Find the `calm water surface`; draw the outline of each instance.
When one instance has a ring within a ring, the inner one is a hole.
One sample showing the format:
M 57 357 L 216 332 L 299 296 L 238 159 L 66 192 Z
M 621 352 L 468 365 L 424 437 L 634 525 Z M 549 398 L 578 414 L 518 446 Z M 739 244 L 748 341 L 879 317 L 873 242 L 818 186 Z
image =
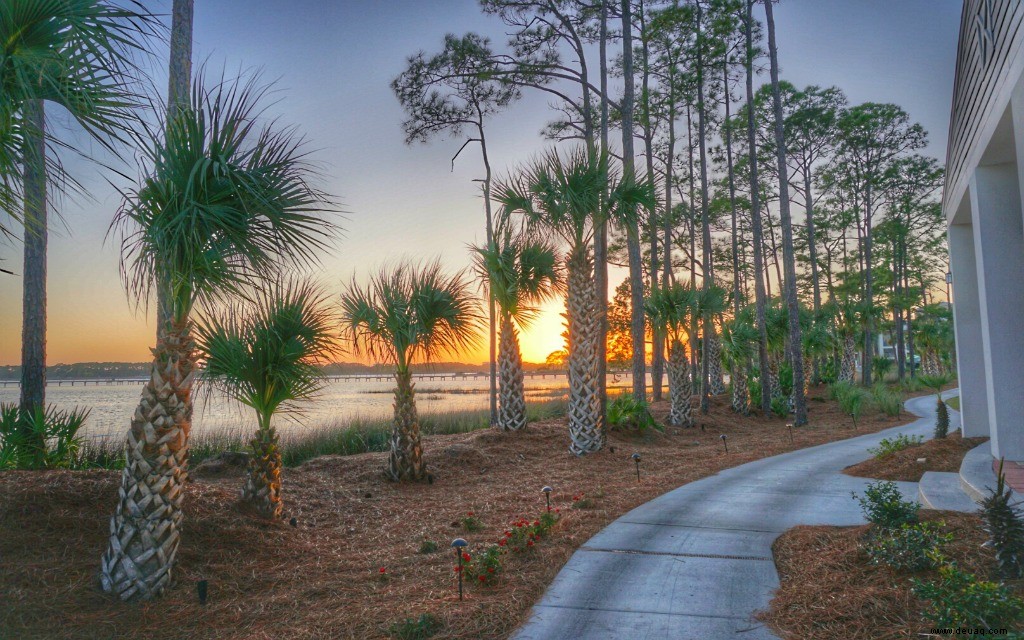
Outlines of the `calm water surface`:
M 393 382 L 369 380 L 331 381 L 316 400 L 302 404 L 305 413 L 300 417 L 283 417 L 274 422 L 280 432 L 313 428 L 337 422 L 344 423 L 355 419 L 372 420 L 386 419 L 392 416 Z M 140 384 L 106 384 L 69 386 L 66 382 L 62 387 L 51 384 L 47 386 L 47 402 L 63 409 L 86 407 L 92 411 L 81 435 L 99 439 L 124 437 L 143 388 Z M 482 378 L 459 380 L 416 380 L 417 406 L 420 413 L 443 412 L 486 409 L 488 405 L 488 379 Z M 196 395 L 193 433 L 248 430 L 255 426 L 252 410 L 218 394 L 210 394 L 201 388 Z M 566 381 L 564 377 L 549 378 L 526 378 L 527 401 L 540 401 L 565 397 Z M 19 390 L 15 385 L 0 389 L 0 402 L 17 402 Z

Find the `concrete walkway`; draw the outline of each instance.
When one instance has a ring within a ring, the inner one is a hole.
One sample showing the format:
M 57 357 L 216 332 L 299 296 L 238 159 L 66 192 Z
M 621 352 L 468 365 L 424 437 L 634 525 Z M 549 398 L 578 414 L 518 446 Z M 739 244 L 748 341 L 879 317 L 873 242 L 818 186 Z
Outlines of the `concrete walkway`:
M 869 481 L 840 474 L 841 469 L 870 457 L 865 450 L 898 433 L 931 436 L 935 409 L 934 395 L 908 400 L 905 408 L 922 418 L 908 425 L 748 463 L 683 486 L 634 509 L 598 533 L 572 556 L 514 637 L 518 640 L 579 639 L 678 639 L 739 638 L 745 640 L 761 640 L 776 637 L 752 617 L 755 612 L 766 608 L 779 581 L 770 548 L 777 535 L 796 525 L 855 525 L 865 522 L 850 492 L 862 492 Z M 898 483 L 907 498 L 917 498 L 917 483 Z M 954 429 L 959 423 L 959 413 L 950 411 Z

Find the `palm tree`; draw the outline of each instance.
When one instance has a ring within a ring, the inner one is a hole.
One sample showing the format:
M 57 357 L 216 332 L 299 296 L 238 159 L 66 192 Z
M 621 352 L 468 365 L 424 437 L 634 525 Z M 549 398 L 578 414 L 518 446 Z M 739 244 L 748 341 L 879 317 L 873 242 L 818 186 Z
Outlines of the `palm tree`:
M 740 315 L 729 322 L 723 324 L 721 333 L 722 349 L 722 359 L 729 371 L 732 400 L 732 410 L 743 415 L 748 415 L 750 408 L 750 396 L 746 372 L 757 349 L 758 333 L 751 313 L 747 312 L 748 307 Z
M 723 287 L 706 282 L 701 290 L 695 293 L 693 312 L 695 317 L 703 319 L 700 344 L 702 355 L 706 360 L 702 369 L 707 375 L 701 390 L 701 412 L 707 414 L 709 410 L 709 399 L 711 395 L 718 395 L 724 392 L 724 385 L 722 381 L 721 350 L 720 343 L 714 327 L 714 318 L 719 316 L 728 309 L 728 293 Z
M 647 314 L 656 330 L 661 331 L 667 338 L 669 353 L 668 361 L 670 408 L 668 419 L 671 426 L 690 427 L 694 425 L 692 413 L 692 390 L 690 378 L 690 366 L 685 344 L 692 340 L 692 336 L 685 337 L 687 324 L 693 312 L 696 294 L 689 286 L 676 282 L 665 288 L 656 289 L 649 298 L 646 305 Z
M 416 481 L 433 478 L 427 472 L 423 458 L 411 365 L 418 360 L 429 361 L 441 353 L 458 353 L 476 344 L 482 320 L 470 291 L 471 285 L 462 272 L 446 276 L 438 260 L 421 265 L 404 262 L 392 268 L 378 271 L 364 287 L 352 281 L 342 298 L 341 331 L 358 355 L 366 355 L 376 360 L 389 360 L 396 365 L 396 381 L 393 430 L 389 460 L 385 473 L 391 481 Z
M 835 327 L 836 352 L 838 352 L 837 381 L 853 383 L 856 375 L 856 346 L 860 330 L 860 305 L 851 297 L 846 296 L 839 298 L 834 298 L 832 302 Z
M 298 412 L 298 401 L 309 400 L 321 390 L 326 380 L 321 366 L 335 350 L 333 333 L 336 322 L 322 289 L 312 283 L 291 280 L 260 287 L 246 305 L 231 305 L 209 316 L 197 329 L 197 346 L 205 365 L 202 379 L 256 412 L 258 430 L 251 443 L 252 450 L 241 495 L 243 501 L 262 517 L 275 520 L 280 517 L 283 506 L 281 495 L 281 456 L 277 434 L 272 424 L 273 416 L 280 411 Z
M 649 183 L 640 183 L 633 179 L 618 181 L 610 174 L 606 155 L 597 156 L 577 148 L 564 159 L 555 151 L 548 152 L 531 166 L 498 185 L 495 190 L 495 198 L 502 206 L 504 215 L 519 213 L 525 217 L 527 228 L 557 235 L 568 245 L 566 260 L 567 281 L 566 302 L 569 397 L 568 411 L 571 453 L 578 455 L 599 451 L 605 443 L 605 427 L 601 404 L 601 384 L 598 361 L 601 321 L 597 314 L 593 261 L 591 250 L 595 222 L 612 218 L 622 220 L 642 208 L 653 208 L 653 191 Z M 607 187 L 609 195 L 603 210 L 601 201 Z
M 126 193 L 112 227 L 121 231 L 122 267 L 127 291 L 139 302 L 146 300 L 154 282 L 164 287 L 171 319 L 153 351 L 153 365 L 129 430 L 118 505 L 111 523 L 110 543 L 102 559 L 101 580 L 103 588 L 125 600 L 148 599 L 159 595 L 169 583 L 181 534 L 183 485 L 187 474 L 188 437 L 192 419 L 192 386 L 197 373 L 192 311 L 196 303 L 208 303 L 242 291 L 258 279 L 273 278 L 283 262 L 313 264 L 335 228 L 320 212 L 333 209 L 331 197 L 311 186 L 316 175 L 294 130 L 276 131 L 273 122 L 260 126 L 264 111 L 258 106 L 268 90 L 257 85 L 257 78 L 219 83 L 207 90 L 201 74 L 196 80 L 189 105 L 164 118 L 161 130 L 150 132 L 145 142 L 143 179 Z
M 558 295 L 562 288 L 562 278 L 555 248 L 544 241 L 530 238 L 522 234 L 514 234 L 508 220 L 499 218 L 492 240 L 488 245 L 473 248 L 478 273 L 481 280 L 492 293 L 499 310 L 500 342 L 498 360 L 499 382 L 499 406 L 496 427 L 504 431 L 518 431 L 526 426 L 526 405 L 523 368 L 517 329 L 526 327 L 539 313 L 538 305 Z
M 46 324 L 48 215 L 47 184 L 81 193 L 81 186 L 63 171 L 54 151 L 61 148 L 78 153 L 76 149 L 47 132 L 45 121 L 46 102 L 62 106 L 90 137 L 115 154 L 114 142 L 125 137 L 133 122 L 133 109 L 139 101 L 135 88 L 138 69 L 133 58 L 154 30 L 155 18 L 138 3 L 120 4 L 102 0 L 5 0 L 0 5 L 0 208 L 24 226 L 21 410 L 27 418 L 43 410 L 45 403 L 46 363 Z M 1 225 L 0 234 L 11 235 Z

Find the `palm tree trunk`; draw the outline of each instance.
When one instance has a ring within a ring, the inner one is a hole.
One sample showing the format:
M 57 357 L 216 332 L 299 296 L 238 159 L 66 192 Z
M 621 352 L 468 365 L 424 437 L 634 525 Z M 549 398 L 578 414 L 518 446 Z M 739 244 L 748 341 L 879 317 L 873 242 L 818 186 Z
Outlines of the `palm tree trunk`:
M 418 418 L 411 372 L 406 368 L 395 373 L 396 382 L 394 412 L 394 421 L 388 467 L 385 471 L 387 478 L 396 482 L 421 480 L 427 477 L 426 466 L 423 459 Z
M 42 100 L 33 100 L 25 103 L 24 115 L 26 122 L 24 179 L 24 233 L 23 310 L 20 409 L 23 416 L 31 415 L 45 407 L 47 306 L 47 259 L 48 225 L 45 133 L 45 108 Z M 26 418 L 24 435 L 36 457 L 35 463 L 41 464 L 47 446 L 41 435 L 28 428 Z
M 503 312 L 501 321 L 499 363 L 500 402 L 497 427 L 503 431 L 519 431 L 527 426 L 523 365 L 520 351 L 517 332 L 510 314 Z
M 104 591 L 117 594 L 122 600 L 146 600 L 158 596 L 171 582 L 174 562 L 179 543 L 182 519 L 183 485 L 187 477 L 188 437 L 191 428 L 193 404 L 191 394 L 196 370 L 191 320 L 186 319 L 171 323 L 153 351 L 154 358 L 150 375 L 133 418 L 125 449 L 126 459 L 121 481 L 118 506 L 111 521 L 109 545 L 102 559 L 101 582 Z
M 749 415 L 749 390 L 747 386 L 745 367 L 739 363 L 730 370 L 730 380 L 732 403 L 732 410 L 743 415 Z
M 670 402 L 669 424 L 673 426 L 690 427 L 694 424 L 692 413 L 692 391 L 690 377 L 690 367 L 685 347 L 680 340 L 674 339 L 670 347 L 668 367 Z
M 594 313 L 595 304 L 592 280 L 593 267 L 588 247 L 574 247 L 567 261 L 568 280 L 567 301 L 569 400 L 568 413 L 570 440 L 570 451 L 577 456 L 598 451 L 605 444 L 605 430 L 601 409 L 597 359 L 599 334 L 597 320 Z
M 844 338 L 843 349 L 839 374 L 839 380 L 846 382 L 853 382 L 855 377 L 856 365 L 856 343 L 853 335 L 849 335 Z
M 264 518 L 275 520 L 281 517 L 283 506 L 281 495 L 281 479 L 282 459 L 276 430 L 269 426 L 259 428 L 251 443 L 252 451 L 248 462 L 247 476 L 241 492 L 242 501 L 250 507 L 259 515 Z

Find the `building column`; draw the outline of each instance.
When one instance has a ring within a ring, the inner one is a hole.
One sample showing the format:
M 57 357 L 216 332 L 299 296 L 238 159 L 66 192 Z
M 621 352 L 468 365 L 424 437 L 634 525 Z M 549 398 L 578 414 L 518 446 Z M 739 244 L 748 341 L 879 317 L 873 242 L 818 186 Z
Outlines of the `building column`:
M 1024 337 L 1024 287 L 1021 280 L 1024 275 L 1024 215 L 1021 198 L 1020 175 L 1016 162 L 977 167 L 970 185 L 970 192 L 982 339 L 987 390 L 987 407 L 993 455 L 1017 461 L 1024 460 Z
M 974 247 L 973 225 L 967 224 L 952 224 L 948 230 L 951 271 L 953 275 L 953 309 L 957 356 L 958 384 L 960 391 L 960 409 L 963 435 L 967 437 L 989 437 L 988 397 L 978 291 L 976 285 L 978 281 Z

